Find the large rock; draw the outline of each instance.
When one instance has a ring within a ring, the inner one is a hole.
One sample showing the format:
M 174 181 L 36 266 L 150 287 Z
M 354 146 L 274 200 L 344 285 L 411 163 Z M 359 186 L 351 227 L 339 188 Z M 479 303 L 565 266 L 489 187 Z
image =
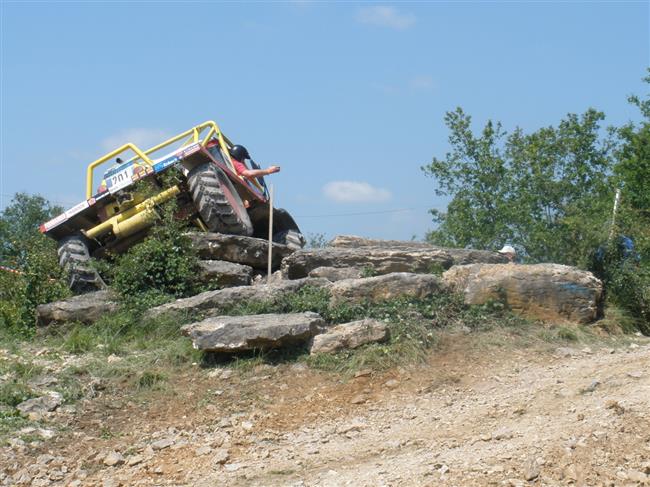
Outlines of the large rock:
M 368 239 L 356 236 L 336 236 L 328 245 L 335 248 L 362 248 L 369 247 L 393 249 L 436 249 L 444 251 L 450 255 L 454 265 L 477 263 L 507 263 L 508 261 L 506 257 L 496 252 L 481 250 L 450 248 L 436 247 L 424 242 L 404 241 L 372 239 Z
M 602 283 L 592 273 L 572 267 L 556 264 L 518 265 L 513 264 L 474 264 L 462 266 L 454 266 L 443 274 L 443 281 L 451 289 L 463 293 L 465 302 L 469 304 L 483 304 L 491 300 L 497 300 L 505 302 L 509 308 L 525 316 L 537 319 L 553 321 L 570 321 L 580 323 L 589 323 L 597 318 L 598 310 L 603 291 Z
M 330 289 L 332 304 L 338 304 L 344 302 L 362 302 L 366 301 L 375 302 L 406 296 L 417 298 L 424 298 L 433 294 L 443 291 L 443 285 L 440 277 L 428 274 L 392 273 L 380 276 L 358 279 L 341 280 L 333 284 Z
M 306 286 L 321 287 L 328 287 L 332 285 L 328 280 L 307 278 L 293 281 L 281 281 L 270 285 L 242 286 L 204 292 L 195 296 L 179 299 L 150 309 L 145 316 L 149 318 L 153 318 L 167 314 L 174 313 L 182 314 L 197 311 L 208 311 L 208 314 L 214 315 L 219 314 L 233 306 L 253 302 L 260 302 L 271 301 L 297 291 Z
M 193 232 L 188 234 L 192 242 L 193 247 L 197 250 L 200 258 L 208 260 L 221 260 L 250 266 L 257 269 L 266 270 L 268 257 L 268 240 L 242 236 L 213 233 L 197 233 Z M 278 268 L 283 258 L 291 254 L 294 250 L 285 245 L 274 243 L 272 247 L 272 266 L 274 270 Z
M 308 276 L 310 272 L 320 267 L 335 267 L 339 268 L 352 267 L 360 269 L 368 267 L 378 274 L 385 274 L 397 272 L 427 273 L 437 268 L 447 269 L 452 265 L 453 260 L 450 254 L 444 250 L 433 248 L 393 249 L 369 247 L 355 249 L 351 248 L 327 248 L 311 250 L 298 250 L 284 259 L 282 263 L 282 273 L 290 279 L 296 279 Z
M 238 264 L 230 262 L 217 260 L 205 260 L 199 262 L 200 274 L 201 280 L 205 282 L 211 282 L 219 288 L 249 285 L 251 282 L 253 270 L 250 266 Z
M 326 353 L 334 352 L 345 349 L 353 349 L 365 344 L 384 341 L 389 337 L 388 327 L 385 323 L 371 319 L 362 320 L 343 324 L 328 329 L 325 333 L 315 336 L 310 351 L 311 354 Z
M 118 305 L 110 291 L 102 290 L 72 297 L 68 299 L 40 305 L 36 308 L 38 326 L 45 326 L 54 323 L 72 322 L 75 321 L 87 323 L 91 323 L 97 320 L 105 314 L 113 312 L 118 309 Z
M 16 407 L 22 414 L 26 415 L 34 413 L 37 414 L 42 414 L 53 411 L 59 407 L 63 402 L 63 396 L 57 392 L 49 392 L 45 395 L 40 397 L 27 400 L 17 405 Z
M 362 270 L 354 267 L 339 268 L 335 267 L 319 267 L 309 272 L 309 277 L 320 278 L 324 278 L 330 281 L 337 281 L 345 279 L 356 279 L 362 277 Z
M 306 343 L 324 327 L 325 323 L 320 315 L 311 312 L 286 314 L 268 314 L 244 316 L 219 316 L 181 327 L 183 334 L 191 338 L 194 347 L 202 351 L 215 352 L 238 352 L 250 350 L 264 350 Z

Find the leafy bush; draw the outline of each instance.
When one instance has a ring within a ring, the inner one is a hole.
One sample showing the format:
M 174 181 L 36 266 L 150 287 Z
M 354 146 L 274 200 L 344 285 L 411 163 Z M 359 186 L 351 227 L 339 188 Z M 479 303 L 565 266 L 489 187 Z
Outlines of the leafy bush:
M 69 292 L 57 259 L 56 243 L 38 232 L 38 225 L 59 213 L 63 209 L 51 205 L 42 197 L 18 193 L 0 216 L 0 264 L 15 271 L 0 270 L 0 330 L 25 334 L 33 332 L 35 321 L 35 309 L 37 305 L 66 297 Z
M 158 293 L 169 294 L 179 297 L 188 295 L 199 289 L 198 274 L 198 258 L 188 237 L 184 235 L 186 228 L 186 222 L 174 219 L 175 204 L 166 204 L 161 209 L 163 216 L 162 221 L 154 226 L 149 236 L 142 242 L 129 249 L 127 253 L 117 258 L 113 271 L 114 275 L 112 285 L 121 295 L 127 298 L 133 298 L 145 293 Z

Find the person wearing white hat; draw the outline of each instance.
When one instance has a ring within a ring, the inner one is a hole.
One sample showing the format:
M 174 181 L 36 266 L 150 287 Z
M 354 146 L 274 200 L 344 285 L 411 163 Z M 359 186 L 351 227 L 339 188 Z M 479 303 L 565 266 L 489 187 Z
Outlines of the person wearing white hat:
M 504 245 L 502 249 L 497 252 L 503 255 L 508 259 L 509 263 L 514 263 L 516 259 L 516 250 L 510 245 Z

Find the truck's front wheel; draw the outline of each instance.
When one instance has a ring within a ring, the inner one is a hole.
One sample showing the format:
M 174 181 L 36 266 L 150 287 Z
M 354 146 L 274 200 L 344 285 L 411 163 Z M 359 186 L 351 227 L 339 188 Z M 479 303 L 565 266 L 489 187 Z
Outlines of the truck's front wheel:
M 84 237 L 80 235 L 75 235 L 64 238 L 58 242 L 58 251 L 59 264 L 67 274 L 68 284 L 71 290 L 76 293 L 82 293 L 105 288 L 106 286 L 104 282 L 97 272 L 90 264 L 90 258 L 88 246 Z
M 233 184 L 225 173 L 212 163 L 204 163 L 191 170 L 188 176 L 189 187 L 196 208 L 209 231 L 229 234 L 249 236 L 253 235 L 253 227 L 246 209 Z

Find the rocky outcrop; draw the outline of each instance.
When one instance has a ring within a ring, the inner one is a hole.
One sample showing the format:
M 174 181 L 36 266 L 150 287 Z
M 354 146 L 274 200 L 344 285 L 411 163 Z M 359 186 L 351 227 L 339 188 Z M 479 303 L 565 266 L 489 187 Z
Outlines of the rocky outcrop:
M 344 302 L 376 302 L 406 296 L 417 298 L 424 298 L 433 294 L 443 291 L 443 285 L 440 277 L 429 274 L 393 273 L 387 275 L 358 279 L 350 279 L 339 281 L 333 284 L 330 289 L 332 304 L 338 304 Z
M 427 273 L 438 268 L 448 269 L 452 264 L 453 260 L 450 254 L 440 249 L 433 248 L 395 249 L 366 247 L 364 248 L 328 248 L 312 250 L 299 250 L 285 258 L 282 263 L 282 272 L 288 279 L 298 279 L 308 276 L 310 272 L 320 267 L 331 267 L 342 268 L 351 267 L 360 269 L 371 268 L 376 274 L 387 274 L 395 272 Z
M 220 290 L 208 291 L 191 297 L 179 299 L 150 309 L 145 316 L 150 319 L 167 314 L 174 313 L 182 314 L 191 312 L 204 311 L 211 315 L 219 314 L 233 306 L 253 302 L 264 302 L 274 300 L 295 292 L 306 286 L 321 287 L 328 287 L 332 284 L 324 279 L 307 278 L 293 281 L 281 281 L 271 285 L 243 286 L 228 288 Z
M 474 264 L 463 266 L 454 266 L 443 274 L 443 281 L 449 288 L 462 293 L 466 304 L 483 304 L 491 300 L 502 301 L 511 309 L 525 316 L 537 319 L 553 321 L 570 321 L 580 323 L 589 323 L 597 318 L 599 306 L 603 291 L 602 283 L 592 273 L 567 266 L 555 264 L 522 265 L 510 264 L 491 265 L 487 264 Z
M 63 396 L 57 392 L 50 392 L 47 394 L 40 397 L 29 399 L 17 405 L 16 409 L 25 415 L 34 414 L 42 414 L 53 411 L 59 407 L 63 402 Z
M 36 309 L 37 319 L 37 323 L 40 327 L 56 323 L 71 322 L 76 321 L 86 323 L 91 323 L 97 320 L 106 313 L 115 312 L 118 308 L 115 298 L 109 291 L 103 290 L 72 297 L 68 299 L 40 305 Z
M 268 314 L 245 316 L 218 316 L 182 327 L 182 333 L 192 339 L 193 345 L 197 349 L 208 352 L 223 352 L 228 353 L 252 350 L 264 350 L 307 343 L 312 337 L 320 331 L 325 324 L 320 315 L 311 312 L 286 314 Z
M 205 260 L 199 262 L 200 278 L 203 282 L 210 282 L 215 286 L 219 288 L 249 285 L 251 282 L 253 271 L 252 267 L 225 261 L 217 260 Z
M 476 263 L 508 263 L 507 258 L 497 252 L 481 250 L 452 248 L 435 247 L 430 244 L 422 242 L 370 239 L 354 236 L 336 236 L 328 245 L 335 248 L 364 248 L 369 247 L 391 249 L 436 249 L 446 252 L 451 258 L 454 265 L 458 265 Z
M 346 268 L 328 267 L 319 267 L 309 272 L 309 277 L 320 278 L 324 278 L 330 281 L 337 281 L 345 279 L 356 279 L 362 277 L 362 269 L 358 269 L 353 267 Z
M 389 336 L 388 326 L 384 323 L 370 318 L 358 321 L 342 324 L 329 329 L 325 333 L 315 336 L 310 351 L 311 354 L 326 353 L 330 353 L 345 349 L 353 349 L 366 344 L 376 342 L 381 342 L 387 340 Z
M 268 242 L 263 239 L 242 236 L 213 233 L 197 233 L 193 232 L 187 234 L 201 259 L 226 261 L 250 266 L 256 269 L 267 270 Z M 291 254 L 294 250 L 285 245 L 274 243 L 272 247 L 272 266 L 274 270 L 280 267 L 281 260 Z

